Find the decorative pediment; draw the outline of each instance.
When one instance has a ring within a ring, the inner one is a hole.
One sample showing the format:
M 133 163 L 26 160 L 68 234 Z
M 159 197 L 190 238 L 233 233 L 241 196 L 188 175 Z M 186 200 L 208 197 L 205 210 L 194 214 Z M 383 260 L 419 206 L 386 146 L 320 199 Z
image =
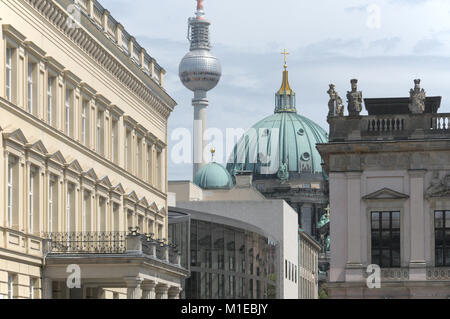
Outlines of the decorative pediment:
M 25 136 L 21 130 L 22 129 L 18 129 L 12 132 L 7 132 L 3 133 L 4 138 L 7 140 L 11 140 L 23 145 L 26 145 L 28 142 Z
M 367 195 L 362 198 L 365 200 L 382 200 L 405 199 L 409 198 L 409 195 L 398 192 L 388 188 L 384 188 L 382 189 Z
M 119 184 L 113 187 L 112 190 L 112 191 L 117 193 L 121 195 L 125 193 L 125 191 L 121 183 L 119 183 Z
M 41 140 L 38 141 L 34 143 L 29 146 L 29 149 L 33 150 L 43 155 L 46 155 L 48 152 Z
M 108 176 L 103 177 L 100 181 L 99 179 L 98 183 L 99 184 L 107 188 L 108 189 L 110 189 L 112 186 L 112 184 L 109 179 Z
M 67 162 L 66 161 L 64 157 L 60 151 L 57 151 L 49 157 L 49 159 L 62 165 L 63 165 Z
M 143 197 L 139 202 L 138 204 L 146 208 L 148 208 L 149 204 L 146 198 L 147 197 Z
M 159 209 L 155 202 L 152 202 L 149 206 L 150 209 L 156 213 L 160 212 L 159 211 Z
M 95 182 L 96 181 L 98 180 L 98 177 L 93 168 L 92 168 L 87 171 L 83 173 L 84 177 L 85 177 Z
M 135 191 L 133 191 L 127 195 L 126 198 L 129 200 L 137 203 L 139 200 L 138 196 L 137 196 Z
M 159 211 L 158 213 L 164 216 L 165 216 L 167 212 L 165 207 L 162 207 Z
M 81 174 L 83 171 L 82 167 L 81 166 L 78 161 L 79 160 L 75 160 L 73 161 L 69 164 L 67 168 L 73 171 Z

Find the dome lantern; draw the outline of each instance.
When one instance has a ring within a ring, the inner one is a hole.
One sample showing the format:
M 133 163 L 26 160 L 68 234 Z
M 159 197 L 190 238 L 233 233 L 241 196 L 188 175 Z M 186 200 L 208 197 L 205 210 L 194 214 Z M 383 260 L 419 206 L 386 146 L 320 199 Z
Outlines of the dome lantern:
M 291 88 L 289 83 L 287 67 L 287 56 L 289 53 L 285 48 L 282 53 L 280 53 L 284 55 L 284 67 L 282 83 L 281 87 L 275 95 L 275 113 L 286 113 L 284 112 L 292 113 L 297 113 L 296 106 L 296 99 L 295 92 Z

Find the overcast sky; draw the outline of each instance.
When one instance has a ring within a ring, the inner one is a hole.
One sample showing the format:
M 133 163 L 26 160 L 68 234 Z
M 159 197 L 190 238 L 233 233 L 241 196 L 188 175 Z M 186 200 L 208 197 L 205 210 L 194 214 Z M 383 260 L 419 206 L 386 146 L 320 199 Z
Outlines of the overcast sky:
M 444 96 L 440 112 L 450 112 L 446 97 L 450 95 L 450 1 L 444 0 L 204 0 L 206 16 L 211 22 L 212 53 L 221 59 L 223 75 L 218 86 L 209 93 L 208 126 L 221 129 L 230 128 L 249 128 L 258 121 L 273 113 L 274 94 L 280 87 L 283 58 L 280 52 L 285 47 L 290 53 L 288 60 L 291 87 L 297 92 L 297 108 L 299 113 L 311 119 L 328 131 L 327 117 L 328 83 L 334 83 L 339 94 L 345 100 L 346 91 L 350 89 L 350 79 L 357 78 L 364 97 L 392 97 L 407 96 L 415 78 L 420 78 L 428 96 Z M 169 120 L 169 140 L 173 130 L 181 126 L 192 130 L 193 110 L 191 105 L 192 93 L 183 87 L 178 78 L 178 64 L 190 47 L 186 38 L 188 17 L 194 16 L 195 0 L 101 0 L 102 4 L 167 71 L 166 80 L 167 91 L 179 103 Z M 169 160 L 169 180 L 186 180 L 192 177 L 191 165 L 176 165 Z M 169 154 L 175 142 L 169 142 Z M 216 160 L 226 162 L 225 156 Z

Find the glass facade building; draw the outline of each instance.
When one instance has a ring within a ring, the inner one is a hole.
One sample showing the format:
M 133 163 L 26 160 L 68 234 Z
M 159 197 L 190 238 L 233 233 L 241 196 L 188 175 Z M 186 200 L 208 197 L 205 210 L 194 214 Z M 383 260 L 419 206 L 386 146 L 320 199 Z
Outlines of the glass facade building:
M 270 242 L 268 238 L 250 231 L 221 224 L 192 219 L 191 223 L 190 250 L 190 259 L 191 277 L 186 280 L 186 299 L 237 299 L 241 298 L 252 299 L 275 298 L 276 277 L 275 272 L 275 244 Z

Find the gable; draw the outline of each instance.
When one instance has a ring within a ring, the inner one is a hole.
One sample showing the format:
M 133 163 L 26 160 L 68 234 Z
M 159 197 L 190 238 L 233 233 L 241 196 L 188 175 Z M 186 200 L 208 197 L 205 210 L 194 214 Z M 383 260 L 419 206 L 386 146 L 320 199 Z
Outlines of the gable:
M 65 165 L 66 161 L 64 157 L 60 151 L 57 151 L 57 152 L 51 155 L 50 158 L 52 160 L 58 163 L 63 165 L 64 163 Z
M 81 166 L 78 161 L 79 160 L 75 160 L 73 161 L 68 165 L 68 169 L 72 170 L 73 171 L 78 173 L 82 173 L 83 170 Z
M 365 200 L 388 200 L 405 199 L 409 198 L 409 195 L 398 192 L 388 188 L 384 188 L 377 191 L 367 195 L 362 198 Z
M 41 142 L 43 141 L 38 141 L 31 145 L 30 149 L 35 151 L 41 154 L 46 155 L 48 152 L 43 143 Z
M 2 134 L 6 140 L 11 140 L 24 145 L 28 143 L 27 139 L 26 138 L 21 129 L 18 129 L 12 132 Z

